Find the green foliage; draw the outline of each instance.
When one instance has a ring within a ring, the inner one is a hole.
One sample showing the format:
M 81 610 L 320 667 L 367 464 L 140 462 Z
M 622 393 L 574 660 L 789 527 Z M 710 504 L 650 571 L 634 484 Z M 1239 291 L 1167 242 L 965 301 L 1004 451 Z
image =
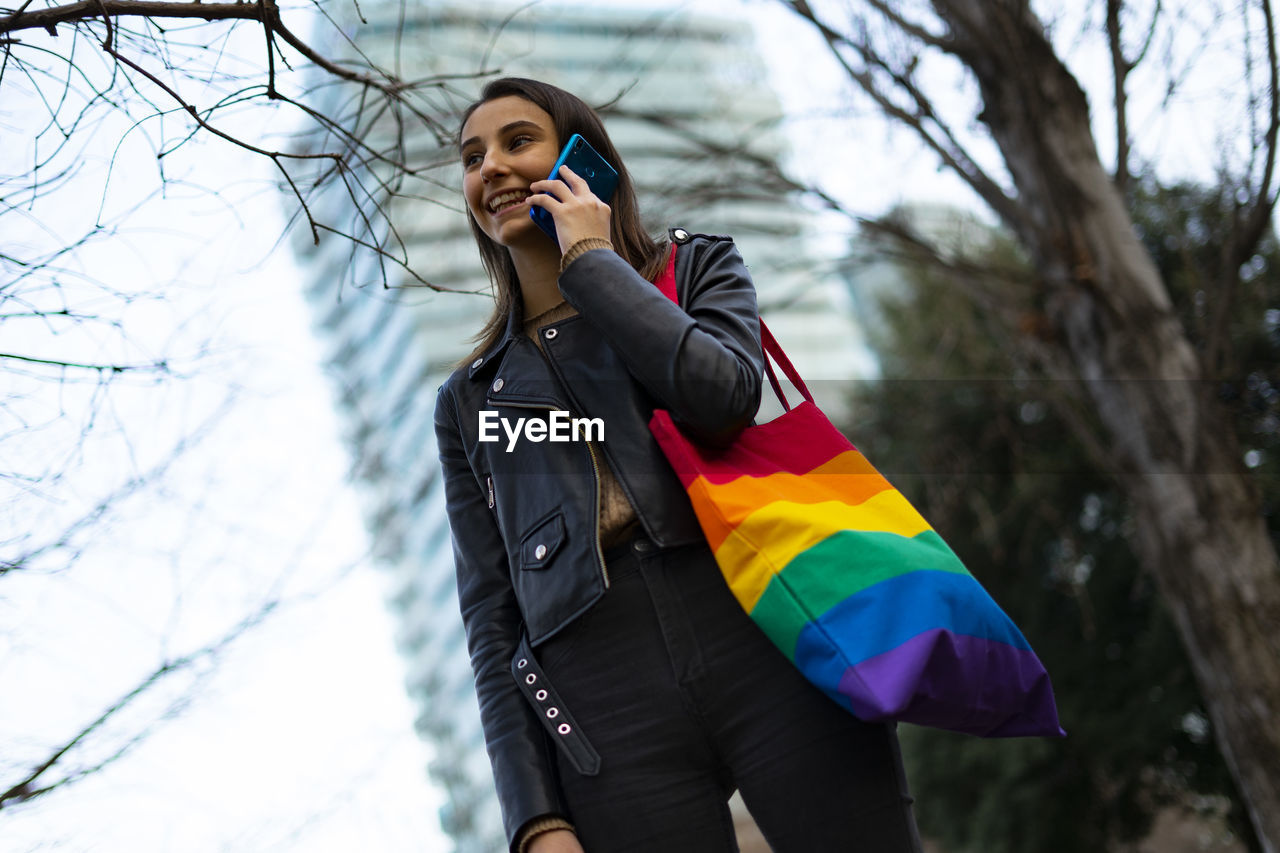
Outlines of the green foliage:
M 1216 314 L 1228 289 L 1234 290 L 1225 326 L 1227 353 L 1210 377 L 1220 402 L 1231 411 L 1241 447 L 1262 494 L 1264 515 L 1276 546 L 1280 549 L 1280 245 L 1270 227 L 1256 253 L 1237 270 L 1225 268 L 1223 253 L 1240 212 L 1234 187 L 1206 188 L 1185 185 L 1163 188 L 1145 182 L 1136 186 L 1133 204 L 1136 227 L 1171 294 L 1189 338 L 1201 353 L 1209 346 Z
M 1186 656 L 1150 577 L 1141 570 L 1128 540 L 1134 523 L 1118 490 L 1061 417 L 1064 406 L 1080 406 L 1070 387 L 1033 376 L 1020 353 L 1019 336 L 1037 332 L 1033 278 L 1023 267 L 1026 285 L 1009 284 L 999 311 L 985 310 L 952 270 L 925 260 L 897 259 L 899 293 L 884 298 L 875 322 L 884 379 L 860 389 L 850 433 L 879 468 L 907 494 L 1023 630 L 1052 675 L 1067 739 L 1057 740 L 985 740 L 904 726 L 903 742 L 922 832 L 953 852 L 1112 851 L 1145 836 L 1156 811 L 1169 804 L 1224 803 L 1236 833 L 1252 840 L 1228 772 L 1217 750 Z M 1231 341 L 1236 373 L 1221 377 L 1212 390 L 1233 407 L 1243 447 L 1260 452 L 1255 470 L 1265 490 L 1277 459 L 1277 366 L 1280 362 L 1280 312 L 1275 311 L 1280 257 L 1269 238 L 1233 310 Z M 1213 194 L 1187 187 L 1165 190 L 1139 188 L 1134 214 L 1186 322 L 1193 324 L 1211 286 L 1205 283 L 1226 219 Z M 1018 252 L 999 235 L 987 235 L 969 259 L 988 268 L 1019 269 Z

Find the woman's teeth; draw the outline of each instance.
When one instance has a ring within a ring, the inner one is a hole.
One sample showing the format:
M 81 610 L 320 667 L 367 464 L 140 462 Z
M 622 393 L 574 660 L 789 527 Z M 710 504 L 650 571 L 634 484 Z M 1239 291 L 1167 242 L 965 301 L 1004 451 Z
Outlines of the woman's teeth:
M 511 191 L 513 192 L 504 193 L 491 200 L 488 205 L 490 211 L 494 213 L 498 212 L 503 208 L 522 201 L 530 194 L 526 191 Z

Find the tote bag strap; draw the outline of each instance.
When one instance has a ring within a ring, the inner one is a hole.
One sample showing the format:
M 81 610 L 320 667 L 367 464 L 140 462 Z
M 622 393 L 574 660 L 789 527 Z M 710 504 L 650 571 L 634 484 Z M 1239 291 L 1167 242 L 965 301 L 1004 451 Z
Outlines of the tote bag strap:
M 770 383 L 784 410 L 790 411 L 791 407 L 782 390 L 774 370 L 771 360 L 779 366 L 786 377 L 809 403 L 814 403 L 813 398 L 809 390 L 761 317 L 759 321 L 762 347 L 766 355 L 765 370 Z M 679 305 L 675 273 L 675 260 L 677 247 L 673 242 L 671 246 L 668 262 L 663 272 L 654 283 L 663 294 L 673 302 Z

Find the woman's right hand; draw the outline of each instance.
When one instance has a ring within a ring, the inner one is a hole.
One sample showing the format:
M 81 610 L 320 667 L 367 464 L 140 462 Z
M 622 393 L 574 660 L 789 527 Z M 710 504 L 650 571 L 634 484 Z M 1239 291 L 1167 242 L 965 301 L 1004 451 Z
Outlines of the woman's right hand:
M 564 829 L 556 829 L 536 835 L 529 843 L 526 848 L 526 853 L 585 853 L 574 832 Z

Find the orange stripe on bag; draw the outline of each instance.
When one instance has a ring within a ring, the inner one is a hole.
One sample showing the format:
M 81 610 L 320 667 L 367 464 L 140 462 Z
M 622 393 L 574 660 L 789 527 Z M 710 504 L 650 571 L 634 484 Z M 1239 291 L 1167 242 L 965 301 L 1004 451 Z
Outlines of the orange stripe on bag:
M 850 450 L 803 476 L 781 472 L 762 477 L 743 476 L 720 485 L 701 476 L 690 484 L 688 489 L 699 517 L 714 523 L 703 527 L 711 550 L 717 549 L 731 530 L 759 508 L 775 500 L 785 500 L 795 504 L 813 504 L 836 500 L 855 505 L 893 487 L 886 479 L 868 465 L 860 453 Z M 716 510 L 706 515 L 698 505 L 699 500 Z

